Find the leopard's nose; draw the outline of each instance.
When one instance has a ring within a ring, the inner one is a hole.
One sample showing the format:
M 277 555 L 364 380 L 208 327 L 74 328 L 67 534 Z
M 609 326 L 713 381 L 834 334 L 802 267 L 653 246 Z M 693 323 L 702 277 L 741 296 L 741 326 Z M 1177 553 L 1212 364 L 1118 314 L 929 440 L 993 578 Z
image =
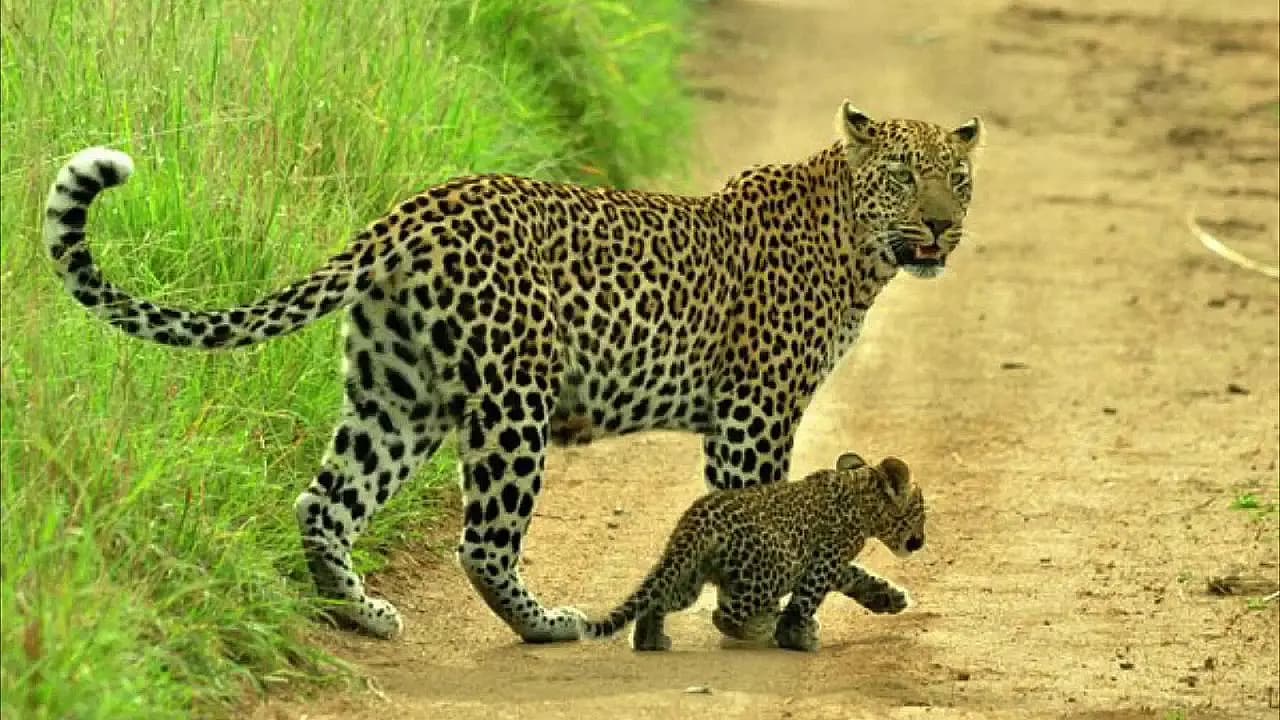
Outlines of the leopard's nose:
M 928 219 L 923 222 L 929 229 L 935 239 L 939 238 L 949 229 L 953 226 L 952 221 L 947 219 Z

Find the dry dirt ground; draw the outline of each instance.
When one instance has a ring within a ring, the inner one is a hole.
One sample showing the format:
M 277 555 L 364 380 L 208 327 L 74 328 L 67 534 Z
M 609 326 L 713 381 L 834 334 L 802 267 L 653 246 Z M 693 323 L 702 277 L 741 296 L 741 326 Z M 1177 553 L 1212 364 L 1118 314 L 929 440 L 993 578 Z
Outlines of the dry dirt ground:
M 804 421 L 795 472 L 827 466 L 841 450 L 900 455 L 912 464 L 931 504 L 929 544 L 920 556 L 901 562 L 877 545 L 864 560 L 912 589 L 918 606 L 898 617 L 872 617 L 849 600 L 832 597 L 821 610 L 824 646 L 817 655 L 723 646 L 709 623 L 709 598 L 668 624 L 676 646 L 671 654 L 634 654 L 625 641 L 561 646 L 521 646 L 478 600 L 449 556 L 456 515 L 416 554 L 407 553 L 371 583 L 406 611 L 407 635 L 394 643 L 324 631 L 321 640 L 372 676 L 371 685 L 309 697 L 277 696 L 250 711 L 256 718 L 900 718 L 1273 718 L 1280 714 L 1280 602 L 1248 601 L 1278 587 L 1276 516 L 1229 508 L 1243 491 L 1274 503 L 1280 442 L 1280 292 L 1276 281 L 1231 264 L 1202 248 L 1185 224 L 1192 210 L 1207 230 L 1261 261 L 1277 264 L 1280 197 L 1280 11 L 1273 0 L 1001 1 L 722 0 L 709 3 L 701 22 L 705 37 L 689 69 L 704 106 L 696 189 L 710 190 L 743 165 L 799 159 L 832 139 L 832 112 L 846 95 L 870 113 L 958 123 L 974 112 L 989 120 L 989 146 L 976 180 L 972 241 L 958 250 L 945 277 L 931 283 L 902 277 L 878 300 L 861 343 L 823 390 Z M 526 577 L 544 600 L 601 611 L 625 595 L 650 565 L 679 512 L 703 490 L 696 438 L 654 433 L 556 453 L 528 547 Z

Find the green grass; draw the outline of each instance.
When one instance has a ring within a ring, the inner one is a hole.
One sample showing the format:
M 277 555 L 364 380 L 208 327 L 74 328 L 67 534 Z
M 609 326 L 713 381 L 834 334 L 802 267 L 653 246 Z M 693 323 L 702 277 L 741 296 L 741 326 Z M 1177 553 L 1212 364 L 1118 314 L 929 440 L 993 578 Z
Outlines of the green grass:
M 1245 511 L 1251 514 L 1255 520 L 1261 520 L 1271 515 L 1280 513 L 1280 505 L 1273 501 L 1263 501 L 1253 492 L 1242 492 L 1235 497 L 1230 504 L 1230 508 L 1234 510 Z
M 1275 521 L 1280 520 L 1280 503 L 1260 497 L 1258 493 L 1271 494 L 1264 490 L 1259 491 L 1242 491 L 1237 494 L 1229 505 L 1230 509 L 1247 513 L 1253 522 L 1259 524 L 1259 534 L 1266 533 L 1274 540 L 1275 534 Z M 1272 607 L 1276 600 L 1274 593 L 1267 595 L 1257 595 L 1247 599 L 1245 606 L 1250 611 L 1262 611 Z M 1280 497 L 1280 483 L 1275 488 L 1273 497 Z
M 1231 504 L 1232 509 L 1245 510 L 1260 508 L 1260 504 L 1256 496 L 1251 493 L 1244 493 L 1236 497 Z
M 1256 612 L 1268 609 L 1275 600 L 1275 596 L 1261 596 L 1249 598 L 1246 603 L 1246 609 Z
M 672 170 L 689 117 L 676 72 L 686 10 L 684 0 L 625 3 L 600 0 L 426 0 L 365 4 L 310 1 L 4 0 L 0 12 L 0 302 L 0 715 L 17 718 L 146 718 L 225 713 L 249 689 L 333 675 L 341 670 L 301 639 L 313 604 L 292 519 L 291 501 L 310 480 L 339 407 L 338 323 L 332 320 L 264 347 L 217 355 L 180 352 L 132 341 L 96 322 L 64 295 L 42 252 L 39 229 L 42 201 L 60 160 L 88 144 L 110 144 L 133 154 L 139 170 L 131 183 L 104 196 L 91 216 L 89 236 L 107 276 L 138 293 L 172 303 L 210 307 L 249 300 L 313 268 L 363 224 L 407 194 L 457 174 L 492 170 L 625 186 Z M 387 508 L 358 547 L 357 565 L 364 573 L 378 568 L 386 548 L 413 536 L 430 517 L 434 492 L 453 459 L 444 453 Z

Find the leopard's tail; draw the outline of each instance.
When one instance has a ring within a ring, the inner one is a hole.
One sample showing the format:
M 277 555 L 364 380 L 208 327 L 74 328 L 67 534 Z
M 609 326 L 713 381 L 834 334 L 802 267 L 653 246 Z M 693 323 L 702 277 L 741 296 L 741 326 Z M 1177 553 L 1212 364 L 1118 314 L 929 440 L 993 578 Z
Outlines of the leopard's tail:
M 602 619 L 590 619 L 584 622 L 581 637 L 585 639 L 600 639 L 610 637 L 623 630 L 640 615 L 653 611 L 664 613 L 678 609 L 667 605 L 674 595 L 682 595 L 692 584 L 701 587 L 702 581 L 699 575 L 699 565 L 703 556 L 702 548 L 692 546 L 707 539 L 703 534 L 682 534 L 678 530 L 659 561 L 631 595 Z
M 221 310 L 192 310 L 162 306 L 134 296 L 104 279 L 90 252 L 84 234 L 89 207 L 101 190 L 125 183 L 133 170 L 132 158 L 121 152 L 96 146 L 76 153 L 61 168 L 46 200 L 43 234 L 46 246 L 68 293 L 97 316 L 131 336 L 171 346 L 212 349 L 251 345 L 297 331 L 330 312 L 354 303 L 374 284 L 390 273 L 401 260 L 398 248 L 390 244 L 389 235 L 375 236 L 376 227 L 361 233 L 347 250 L 329 259 L 318 271 L 255 303 Z

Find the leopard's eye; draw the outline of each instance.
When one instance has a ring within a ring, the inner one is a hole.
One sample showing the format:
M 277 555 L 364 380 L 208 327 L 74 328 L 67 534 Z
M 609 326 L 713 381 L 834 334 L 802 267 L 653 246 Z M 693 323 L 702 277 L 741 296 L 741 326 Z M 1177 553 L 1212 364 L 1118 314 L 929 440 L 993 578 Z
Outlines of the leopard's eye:
M 891 178 L 902 185 L 909 186 L 914 184 L 914 174 L 908 166 L 902 163 L 894 163 L 888 167 L 888 171 Z
M 962 163 L 951 171 L 950 176 L 950 180 L 953 188 L 960 188 L 969 184 L 970 180 L 970 170 L 967 163 Z

